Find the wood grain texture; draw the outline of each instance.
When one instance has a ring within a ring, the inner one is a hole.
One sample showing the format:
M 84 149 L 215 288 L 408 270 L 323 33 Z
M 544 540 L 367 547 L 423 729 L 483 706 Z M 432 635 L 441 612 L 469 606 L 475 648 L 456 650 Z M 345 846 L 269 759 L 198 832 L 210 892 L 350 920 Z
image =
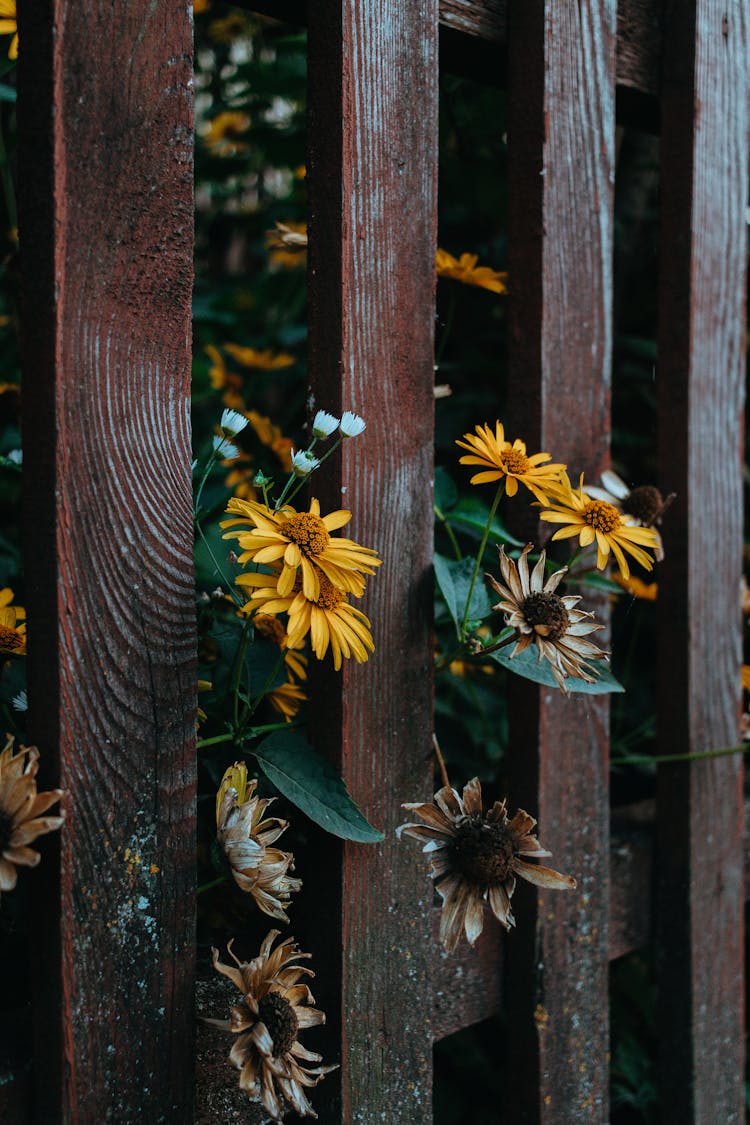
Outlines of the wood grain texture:
M 659 598 L 659 752 L 702 751 L 736 742 L 742 629 L 737 594 L 742 558 L 742 417 L 744 386 L 748 105 L 750 5 L 744 0 L 665 4 L 658 390 L 659 394 L 661 487 L 678 495 L 668 523 Z M 742 850 L 742 758 L 727 758 L 661 768 L 658 792 L 659 860 L 659 948 L 661 1040 L 669 1045 L 658 1071 L 663 1082 L 661 1115 L 666 1122 L 743 1121 L 744 1024 Z
M 610 0 L 544 2 L 540 0 L 511 0 L 509 7 L 509 272 L 513 281 L 509 306 L 509 391 L 505 422 L 510 437 L 522 436 L 532 451 L 545 450 L 591 481 L 607 463 L 609 454 L 615 87 L 615 4 Z M 516 892 L 518 929 L 506 949 L 508 1015 L 512 1022 L 509 1120 L 516 1122 L 601 1122 L 607 1117 L 608 1016 L 602 998 L 607 994 L 608 856 L 608 698 L 572 696 L 520 682 L 511 699 L 511 805 L 523 807 L 539 818 L 539 840 L 553 852 L 553 866 L 578 878 L 577 892 L 538 894 L 523 883 Z M 507 507 L 525 534 L 539 541 L 533 510 L 522 504 Z M 584 604 L 601 618 L 607 609 L 587 597 Z
M 436 0 L 377 0 L 364 6 L 355 0 L 328 0 L 317 5 L 309 32 L 310 354 L 311 408 L 352 409 L 367 419 L 365 434 L 345 444 L 338 467 L 326 472 L 328 504 L 353 510 L 352 536 L 379 551 L 385 563 L 369 582 L 362 607 L 372 620 L 376 651 L 366 666 L 349 664 L 320 691 L 312 737 L 340 766 L 351 793 L 385 835 L 383 844 L 332 846 L 325 881 L 340 886 L 341 927 L 333 914 L 316 942 L 321 955 L 317 997 L 340 997 L 341 1058 L 340 1097 L 336 1096 L 336 1075 L 327 1080 L 314 1100 L 323 1120 L 367 1124 L 378 1121 L 416 1125 L 431 1122 L 431 1048 L 429 968 L 432 954 L 432 891 L 421 852 L 395 839 L 394 829 L 404 818 L 401 801 L 428 799 L 432 793 L 431 574 L 433 499 L 433 336 L 436 221 L 438 11 Z M 338 1023 L 328 1007 L 332 1041 Z
M 46 783 L 57 780 L 66 791 L 67 824 L 46 853 L 35 888 L 39 942 L 35 954 L 38 1022 L 34 1117 L 36 1122 L 183 1122 L 192 1116 L 192 1017 L 194 938 L 194 791 L 195 639 L 188 405 L 190 302 L 192 271 L 192 46 L 188 3 L 47 0 L 21 7 L 23 48 L 19 68 L 19 169 L 24 280 L 23 351 L 30 728 L 43 753 Z

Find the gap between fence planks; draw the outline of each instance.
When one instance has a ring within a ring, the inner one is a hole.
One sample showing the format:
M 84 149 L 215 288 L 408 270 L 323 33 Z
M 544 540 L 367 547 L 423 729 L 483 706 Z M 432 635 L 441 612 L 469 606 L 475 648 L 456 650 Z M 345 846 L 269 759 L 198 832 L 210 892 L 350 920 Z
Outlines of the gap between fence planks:
M 189 416 L 192 255 L 192 44 L 188 3 L 37 0 L 21 5 L 18 86 L 20 217 L 24 295 L 22 318 L 25 525 L 30 737 L 42 750 L 41 786 L 60 783 L 69 819 L 54 842 L 43 841 L 44 859 L 35 879 L 36 928 L 33 970 L 37 1022 L 33 1119 L 40 1124 L 81 1122 L 190 1121 L 192 1110 L 194 927 L 196 634 L 195 630 Z

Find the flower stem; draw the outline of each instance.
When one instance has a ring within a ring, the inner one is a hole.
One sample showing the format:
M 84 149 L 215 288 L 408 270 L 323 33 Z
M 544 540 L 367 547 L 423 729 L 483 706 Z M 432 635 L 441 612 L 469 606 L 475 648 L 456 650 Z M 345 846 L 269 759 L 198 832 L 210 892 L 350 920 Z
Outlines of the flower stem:
M 433 746 L 436 756 L 443 786 L 447 788 L 451 788 L 444 759 L 435 733 L 433 733 Z
M 465 640 L 466 632 L 466 627 L 469 615 L 472 597 L 478 574 L 481 567 L 485 549 L 494 517 L 501 498 L 504 493 L 504 481 L 501 477 L 490 511 L 476 559 L 470 583 L 460 630 L 460 638 Z
M 714 750 L 677 755 L 643 755 L 623 756 L 610 759 L 610 765 L 633 764 L 667 764 L 679 762 L 697 761 L 705 759 L 712 759 L 746 753 L 750 748 L 750 744 L 745 745 L 720 748 Z
M 439 507 L 435 503 L 434 508 L 434 513 L 437 519 L 444 529 L 451 543 L 455 554 L 456 560 L 460 561 L 462 554 L 455 534 L 447 518 Z
M 252 623 L 252 619 L 249 616 L 244 623 L 243 630 L 236 658 L 236 664 L 233 685 L 233 716 L 234 726 L 237 730 L 239 722 L 239 695 L 244 664 L 244 659 Z
M 198 887 L 197 890 L 197 894 L 202 894 L 215 887 L 228 881 L 228 878 L 225 874 L 215 879 Z

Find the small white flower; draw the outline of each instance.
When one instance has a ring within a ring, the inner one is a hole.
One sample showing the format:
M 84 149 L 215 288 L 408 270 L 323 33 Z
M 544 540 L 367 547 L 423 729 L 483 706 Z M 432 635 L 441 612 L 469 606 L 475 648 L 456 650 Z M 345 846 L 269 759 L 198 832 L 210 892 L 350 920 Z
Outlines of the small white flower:
M 239 455 L 239 450 L 236 446 L 229 442 L 222 436 L 215 435 L 213 438 L 213 446 L 214 452 L 218 454 L 220 450 L 223 459 L 228 460 L 236 459 Z
M 7 459 L 17 465 L 21 465 L 23 460 L 23 454 L 21 449 L 16 449 L 10 451 L 7 455 Z
M 221 417 L 220 426 L 221 430 L 227 435 L 231 437 L 235 436 L 241 432 L 248 424 L 248 419 L 244 417 L 241 413 L 235 410 L 227 408 L 223 412 Z
M 292 468 L 295 475 L 300 477 L 304 477 L 308 475 L 319 466 L 320 462 L 313 454 L 308 451 L 293 452 L 292 461 Z
M 13 697 L 12 702 L 13 709 L 19 712 L 26 712 L 28 708 L 27 692 L 23 690 Z
M 325 439 L 331 436 L 339 425 L 339 419 L 323 410 L 319 410 L 315 416 L 312 427 L 314 436 L 319 439 Z
M 365 421 L 359 416 L 349 411 L 345 411 L 342 416 L 340 427 L 341 434 L 345 437 L 355 437 L 362 433 L 366 427 Z

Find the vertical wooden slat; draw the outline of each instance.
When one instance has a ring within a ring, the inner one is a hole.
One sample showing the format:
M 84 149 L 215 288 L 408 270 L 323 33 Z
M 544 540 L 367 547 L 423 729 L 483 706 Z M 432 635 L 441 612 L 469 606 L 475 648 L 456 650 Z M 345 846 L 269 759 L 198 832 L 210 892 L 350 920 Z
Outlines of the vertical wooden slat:
M 665 526 L 666 557 L 659 578 L 659 742 L 661 753 L 699 752 L 736 743 L 741 653 L 738 591 L 742 549 L 742 415 L 744 380 L 749 46 L 750 6 L 745 0 L 680 2 L 665 4 L 662 133 L 660 316 L 658 370 L 662 488 L 678 494 Z M 744 1121 L 742 761 L 735 757 L 665 767 L 660 771 L 658 797 L 658 932 L 661 1040 L 665 1047 L 658 1072 L 663 1083 L 661 1116 L 667 1122 Z
M 615 0 L 512 0 L 509 11 L 509 268 L 511 276 L 509 398 L 505 421 L 513 436 L 523 436 L 532 451 L 544 449 L 592 482 L 607 462 L 610 406 L 615 56 Z M 511 801 L 538 815 L 540 840 L 553 851 L 553 865 L 578 877 L 579 889 L 571 894 L 534 893 L 523 885 L 516 891 L 518 928 L 507 940 L 507 994 L 510 1041 L 508 1121 L 519 1122 L 600 1122 L 607 1117 L 608 709 L 606 697 L 561 697 L 559 692 L 518 684 L 511 699 Z M 535 535 L 533 521 L 525 533 Z
M 362 606 L 372 620 L 376 651 L 366 666 L 346 665 L 339 678 L 329 678 L 327 701 L 319 707 L 310 734 L 339 764 L 352 794 L 386 835 L 382 845 L 334 845 L 323 880 L 337 883 L 342 915 L 327 917 L 328 929 L 318 946 L 326 945 L 330 964 L 317 982 L 316 997 L 327 1002 L 330 1030 L 336 1032 L 335 1000 L 340 1002 L 342 1071 L 316 1090 L 315 1104 L 325 1121 L 431 1123 L 431 1048 L 429 966 L 432 950 L 432 894 L 423 863 L 394 837 L 402 800 L 421 799 L 431 793 L 431 584 L 433 441 L 433 334 L 437 135 L 437 0 L 377 0 L 364 6 L 355 0 L 327 0 L 311 7 L 309 36 L 310 358 L 313 408 L 352 409 L 367 419 L 365 434 L 345 444 L 339 468 L 327 470 L 329 504 L 353 510 L 352 536 L 379 551 L 386 562 L 369 584 Z
M 34 962 L 38 1024 L 34 1114 L 36 1122 L 170 1122 L 192 1120 L 192 1061 L 195 642 L 188 408 L 192 221 L 191 33 L 188 2 L 35 0 L 22 6 L 19 87 L 19 173 L 24 277 L 24 465 L 28 603 L 30 735 L 42 747 L 46 784 L 56 780 L 66 791 L 67 822 L 36 875 L 37 939 Z

